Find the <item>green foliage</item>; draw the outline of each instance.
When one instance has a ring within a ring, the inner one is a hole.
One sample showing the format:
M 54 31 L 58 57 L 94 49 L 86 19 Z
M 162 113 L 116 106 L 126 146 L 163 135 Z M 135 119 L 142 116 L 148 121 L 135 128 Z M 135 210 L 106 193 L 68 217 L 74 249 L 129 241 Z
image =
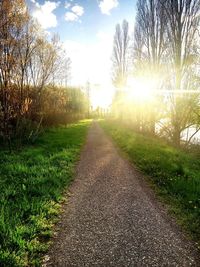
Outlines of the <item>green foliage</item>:
M 47 249 L 49 237 L 51 236 L 52 226 L 56 219 L 56 215 L 58 214 L 63 191 L 69 184 L 73 176 L 74 165 L 77 159 L 85 138 L 90 121 L 83 121 L 79 123 L 60 128 L 50 129 L 37 140 L 34 145 L 24 147 L 22 151 L 13 151 L 11 154 L 4 150 L 0 150 L 0 185 L 1 189 L 0 194 L 0 266 L 12 267 L 19 266 L 40 266 L 39 256 Z
M 117 144 L 128 156 L 131 161 L 150 177 L 154 185 L 156 185 L 157 190 L 162 197 L 168 203 L 170 208 L 176 215 L 180 222 L 193 236 L 195 240 L 200 241 L 200 157 L 191 153 L 186 153 L 186 152 L 171 146 L 162 140 L 135 133 L 130 129 L 121 126 L 114 122 L 108 121 L 110 122 L 100 122 L 103 127 L 111 136 Z

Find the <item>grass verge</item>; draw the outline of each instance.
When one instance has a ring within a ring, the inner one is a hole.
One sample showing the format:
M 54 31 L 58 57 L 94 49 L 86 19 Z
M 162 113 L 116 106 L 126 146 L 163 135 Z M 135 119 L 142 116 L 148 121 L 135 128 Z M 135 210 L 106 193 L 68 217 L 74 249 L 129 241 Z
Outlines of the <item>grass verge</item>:
M 101 121 L 100 123 L 104 130 L 112 137 L 115 142 L 128 156 L 129 160 L 135 164 L 140 170 L 147 174 L 154 186 L 161 199 L 165 201 L 167 204 L 171 213 L 175 214 L 177 220 L 200 246 L 200 160 L 199 156 L 188 153 L 173 147 L 158 138 L 154 138 L 135 133 L 131 130 L 112 121 Z
M 51 236 L 53 223 L 55 223 L 56 215 L 58 214 L 63 191 L 69 184 L 73 177 L 74 167 L 80 153 L 81 148 L 85 140 L 86 135 L 90 122 L 88 121 L 82 121 L 82 122 L 65 127 L 50 129 L 39 138 L 34 145 L 25 147 L 20 151 L 14 151 L 10 154 L 4 150 L 0 150 L 0 251 L 0 266 L 12 267 L 31 266 L 40 266 L 40 255 L 47 250 L 49 237 Z

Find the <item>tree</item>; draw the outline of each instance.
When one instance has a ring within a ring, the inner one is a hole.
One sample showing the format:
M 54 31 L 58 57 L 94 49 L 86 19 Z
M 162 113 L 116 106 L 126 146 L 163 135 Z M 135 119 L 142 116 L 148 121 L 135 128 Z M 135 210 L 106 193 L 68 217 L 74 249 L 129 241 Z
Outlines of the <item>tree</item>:
M 166 21 L 165 12 L 161 3 L 160 0 L 139 0 L 137 4 L 137 13 L 135 31 L 134 53 L 136 57 L 136 60 L 142 60 L 147 63 L 153 72 L 157 71 L 159 69 L 164 52 L 166 50 L 165 39 L 164 39 L 166 31 L 165 28 Z
M 113 54 L 112 58 L 113 68 L 113 83 L 116 87 L 120 88 L 125 87 L 128 74 L 129 62 L 129 44 L 130 40 L 129 33 L 129 27 L 128 23 L 125 19 L 122 23 L 122 25 L 118 24 L 116 26 L 113 45 Z
M 137 13 L 135 26 L 134 37 L 134 75 L 137 76 L 144 75 L 145 80 L 145 74 L 151 73 L 151 76 L 155 76 L 157 80 L 162 68 L 164 53 L 166 50 L 166 42 L 165 37 L 166 33 L 165 26 L 166 20 L 165 11 L 160 0 L 138 0 L 137 5 Z M 148 110 L 148 120 L 145 124 L 145 128 L 154 134 L 155 132 L 156 115 L 158 114 L 155 101 L 151 105 L 151 106 Z M 139 118 L 138 124 L 142 124 L 141 123 Z M 157 90 L 161 88 L 153 88 Z M 138 114 L 137 118 L 141 116 Z
M 129 51 L 130 45 L 129 26 L 128 21 L 124 20 L 121 25 L 117 23 L 116 27 L 113 44 L 112 66 L 112 82 L 116 89 L 113 101 L 113 105 L 112 107 L 114 111 L 115 109 L 115 114 L 118 118 L 119 110 L 120 112 L 120 117 L 122 120 L 123 112 L 123 105 L 124 107 L 123 99 L 125 92 L 125 88 L 127 83 L 127 79 L 129 71 L 130 64 L 130 55 Z
M 17 86 L 12 86 L 15 82 L 16 75 L 18 67 L 19 48 L 22 44 L 24 36 L 23 35 L 23 31 L 24 27 L 29 19 L 26 7 L 25 1 L 21 0 L 11 1 L 2 0 L 0 3 L 0 97 L 1 115 L 0 128 L 3 135 L 6 140 L 10 142 L 11 119 L 21 112 L 23 104 L 22 91 L 20 91 L 20 102 L 16 101 L 16 97 L 18 97 Z
M 71 78 L 71 64 L 72 64 L 71 60 L 68 56 L 66 50 L 65 50 L 60 42 L 59 37 L 57 37 L 55 36 L 54 38 L 56 42 L 54 45 L 54 49 L 56 50 L 57 56 L 54 66 L 54 68 L 51 74 L 49 81 L 50 82 L 55 85 L 66 86 L 66 88 Z
M 33 134 L 35 125 L 37 133 L 44 115 L 42 92 L 47 85 L 51 83 L 56 75 L 56 82 L 61 84 L 64 80 L 67 83 L 70 73 L 71 62 L 62 49 L 59 39 L 56 35 L 50 41 L 49 39 L 28 12 L 25 0 L 8 1 L 2 0 L 0 3 L 0 136 L 10 143 L 12 137 L 17 137 L 21 139 L 25 132 L 25 128 L 30 130 Z M 60 95 L 57 103 L 62 102 L 62 96 Z
M 171 113 L 170 115 L 171 119 L 172 139 L 175 145 L 180 145 L 181 132 L 185 129 L 190 126 L 193 115 L 191 111 L 194 109 L 195 97 L 188 93 L 183 93 L 186 91 L 195 90 L 199 84 L 196 78 L 197 70 L 196 65 L 197 63 L 196 58 L 198 58 L 198 48 L 197 50 L 199 20 L 200 2 L 199 0 L 171 0 L 169 1 L 162 1 L 162 5 L 167 18 L 167 34 L 168 60 L 170 64 L 171 79 L 170 80 L 170 86 L 172 90 L 171 97 Z

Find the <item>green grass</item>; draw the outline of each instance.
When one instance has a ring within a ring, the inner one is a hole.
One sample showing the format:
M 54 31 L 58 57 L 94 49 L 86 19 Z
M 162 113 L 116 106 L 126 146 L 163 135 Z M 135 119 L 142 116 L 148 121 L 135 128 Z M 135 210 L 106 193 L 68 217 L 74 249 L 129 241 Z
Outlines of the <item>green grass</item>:
M 168 205 L 170 211 L 176 216 L 177 220 L 200 245 L 200 157 L 191 153 L 180 150 L 171 146 L 165 142 L 157 138 L 150 137 L 135 133 L 132 130 L 119 125 L 115 122 L 111 121 L 105 121 L 100 123 L 104 129 L 113 139 L 116 143 L 126 154 L 131 161 L 143 172 L 148 175 L 149 179 L 160 196 Z
M 0 266 L 12 267 L 19 266 L 40 266 L 40 257 L 47 248 L 49 239 L 52 233 L 52 227 L 56 220 L 56 216 L 59 212 L 60 203 L 63 199 L 63 193 L 72 180 L 73 176 L 74 167 L 80 153 L 81 148 L 85 140 L 86 135 L 90 122 L 88 121 L 84 121 L 69 126 L 65 128 L 63 127 L 48 130 L 38 139 L 34 145 L 25 147 L 20 151 L 14 151 L 10 153 L 4 150 L 0 150 L 0 246 Z

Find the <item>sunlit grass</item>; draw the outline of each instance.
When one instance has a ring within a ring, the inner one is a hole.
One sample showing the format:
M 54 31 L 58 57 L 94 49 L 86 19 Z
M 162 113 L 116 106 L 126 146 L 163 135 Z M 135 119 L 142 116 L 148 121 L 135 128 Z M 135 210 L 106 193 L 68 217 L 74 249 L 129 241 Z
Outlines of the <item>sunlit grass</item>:
M 196 239 L 200 244 L 200 156 L 180 150 L 169 145 L 165 142 L 157 138 L 150 137 L 136 133 L 126 127 L 111 121 L 107 122 L 100 122 L 103 127 L 116 143 L 126 154 L 133 163 L 141 170 L 148 175 L 149 179 L 156 187 L 155 187 L 162 199 L 166 201 L 170 208 L 170 211 L 176 215 L 179 221 L 191 234 Z
M 4 150 L 0 150 L 0 185 L 1 189 L 0 194 L 0 266 L 10 267 L 21 266 L 39 266 L 39 255 L 46 250 L 48 243 L 43 241 L 48 240 L 52 233 L 52 226 L 58 212 L 63 191 L 69 184 L 73 176 L 74 165 L 78 157 L 81 148 L 85 140 L 87 130 L 91 121 L 83 121 L 83 122 L 60 128 L 50 129 L 41 137 L 36 142 L 33 146 L 25 146 L 22 151 L 14 151 L 10 154 Z

